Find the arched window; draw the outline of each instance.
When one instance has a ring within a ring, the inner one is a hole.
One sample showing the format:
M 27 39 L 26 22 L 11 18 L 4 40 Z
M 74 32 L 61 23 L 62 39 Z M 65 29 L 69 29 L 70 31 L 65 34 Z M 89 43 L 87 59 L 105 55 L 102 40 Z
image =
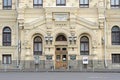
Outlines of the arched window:
M 42 41 L 41 37 L 38 36 L 34 38 L 34 55 L 42 55 Z
M 114 26 L 112 29 L 112 45 L 120 45 L 120 30 L 118 26 Z
M 80 54 L 83 55 L 89 55 L 89 41 L 88 37 L 84 36 L 82 38 L 81 36 L 80 43 Z
M 3 30 L 3 46 L 11 46 L 11 29 L 9 27 L 5 27 Z
M 59 35 L 58 37 L 57 35 L 56 41 L 67 41 L 66 37 L 63 35 Z

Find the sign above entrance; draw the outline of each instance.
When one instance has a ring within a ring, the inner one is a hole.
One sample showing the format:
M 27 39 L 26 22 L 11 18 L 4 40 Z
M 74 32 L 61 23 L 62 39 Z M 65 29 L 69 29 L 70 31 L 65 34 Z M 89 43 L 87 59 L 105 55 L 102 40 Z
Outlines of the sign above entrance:
M 69 17 L 69 14 L 67 13 L 54 13 L 53 15 L 53 19 L 56 21 L 67 21 Z

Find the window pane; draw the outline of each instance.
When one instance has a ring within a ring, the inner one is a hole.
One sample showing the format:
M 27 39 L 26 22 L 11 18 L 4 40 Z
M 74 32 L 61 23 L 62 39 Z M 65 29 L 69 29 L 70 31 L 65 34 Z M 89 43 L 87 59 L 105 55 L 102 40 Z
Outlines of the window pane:
M 38 3 L 38 4 L 42 4 L 42 0 L 39 0 Z
M 7 0 L 4 0 L 4 6 L 7 6 Z
M 34 0 L 34 4 L 37 4 L 37 1 L 39 0 Z
M 80 0 L 80 4 L 84 4 L 84 0 Z
M 12 57 L 8 56 L 8 64 L 12 63 L 11 62 L 11 58 Z
M 11 6 L 12 4 L 12 0 L 8 0 L 8 6 Z
M 37 50 L 42 51 L 42 44 L 40 43 L 38 44 L 39 48 L 38 46 L 39 49 Z
M 65 0 L 61 0 L 61 4 L 65 4 Z
M 56 60 L 59 61 L 60 61 L 60 55 L 56 55 Z
M 3 63 L 6 64 L 7 63 L 7 59 L 4 55 L 3 57 Z
M 116 0 L 115 3 L 117 5 L 119 5 L 119 3 L 120 5 L 119 0 Z
M 85 44 L 81 43 L 81 51 L 84 51 L 84 45 Z
M 85 43 L 85 51 L 88 51 L 89 49 L 88 43 Z
M 88 0 L 85 0 L 85 4 L 88 4 Z
M 60 4 L 60 0 L 57 0 L 57 4 Z
M 114 0 L 111 0 L 111 5 L 114 5 Z
M 37 44 L 35 42 L 34 44 L 34 51 L 38 51 L 37 48 Z

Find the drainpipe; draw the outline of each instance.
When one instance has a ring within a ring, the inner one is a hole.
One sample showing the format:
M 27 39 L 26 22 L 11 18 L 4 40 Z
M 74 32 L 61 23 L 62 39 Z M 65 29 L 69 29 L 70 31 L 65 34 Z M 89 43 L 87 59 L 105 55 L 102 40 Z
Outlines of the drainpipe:
M 104 64 L 105 68 L 107 68 L 107 64 L 106 55 L 106 47 L 107 43 L 105 42 L 107 42 L 106 33 L 106 0 L 104 0 Z
M 16 0 L 16 41 L 17 47 L 16 48 L 17 52 L 16 50 L 17 54 L 17 58 L 16 59 L 17 63 L 16 67 L 17 66 L 18 69 L 19 67 L 19 30 L 18 17 L 18 0 Z

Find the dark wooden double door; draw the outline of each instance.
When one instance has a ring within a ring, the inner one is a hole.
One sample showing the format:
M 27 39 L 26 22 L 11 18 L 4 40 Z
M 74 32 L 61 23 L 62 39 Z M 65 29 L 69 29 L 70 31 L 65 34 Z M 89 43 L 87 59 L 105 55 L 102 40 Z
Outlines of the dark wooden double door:
M 68 55 L 67 46 L 56 46 L 55 55 L 55 68 L 58 69 L 67 69 L 68 63 Z

